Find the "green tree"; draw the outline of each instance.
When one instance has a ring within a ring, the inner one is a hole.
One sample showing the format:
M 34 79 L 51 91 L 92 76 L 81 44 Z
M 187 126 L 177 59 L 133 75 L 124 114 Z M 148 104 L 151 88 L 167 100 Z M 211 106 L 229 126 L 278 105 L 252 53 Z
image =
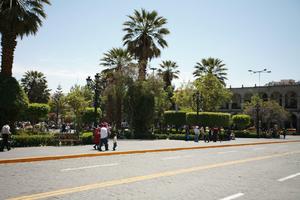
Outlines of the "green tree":
M 290 114 L 275 101 L 272 100 L 268 101 L 264 101 L 257 95 L 255 95 L 251 97 L 251 102 L 246 102 L 244 106 L 244 113 L 250 115 L 252 119 L 256 121 L 257 113 L 256 106 L 258 103 L 260 110 L 259 108 L 259 113 L 260 119 L 264 125 L 265 124 L 269 129 L 271 125 L 272 124 L 276 124 L 280 126 L 281 126 L 284 121 L 288 119 L 289 115 Z
M 28 105 L 28 99 L 25 93 L 15 78 L 11 77 L 4 76 L 0 74 L 0 126 L 1 128 L 4 124 L 5 123 L 10 122 L 11 128 L 13 129 L 13 125 L 16 120 L 20 119 L 21 115 L 26 109 Z
M 51 112 L 53 112 L 55 113 L 55 117 L 56 123 L 58 126 L 59 117 L 62 113 L 63 114 L 66 107 L 66 101 L 65 96 L 62 91 L 62 89 L 60 85 L 59 84 L 55 92 L 50 99 L 50 100 L 49 104 L 51 108 Z
M 1 0 L 0 7 L 0 30 L 2 37 L 1 36 L 2 55 L 1 70 L 1 74 L 7 76 L 12 76 L 12 72 L 14 53 L 15 49 L 17 45 L 17 37 L 21 37 L 21 40 L 24 35 L 36 34 L 39 28 L 42 24 L 42 18 L 46 17 L 44 10 L 44 4 L 50 4 L 48 0 Z
M 232 116 L 232 121 L 235 126 L 239 129 L 243 129 L 250 125 L 251 120 L 249 119 L 251 119 L 249 115 L 242 114 L 239 114 Z
M 201 62 L 197 62 L 195 68 L 197 69 L 193 72 L 194 78 L 195 76 L 198 80 L 199 79 L 206 75 L 211 74 L 218 78 L 221 83 L 225 86 L 225 80 L 227 80 L 227 72 L 226 74 L 227 68 L 225 68 L 225 65 L 222 60 L 209 57 L 208 59 L 202 59 Z
M 194 103 L 193 95 L 195 91 L 195 87 L 192 82 L 187 82 L 189 83 L 183 84 L 174 92 L 174 96 L 172 98 L 176 105 L 180 110 L 183 110 L 189 112 L 193 111 L 194 106 L 195 102 Z
M 126 71 L 125 69 L 129 67 L 132 63 L 132 57 L 127 50 L 120 48 L 114 48 L 104 54 L 100 64 L 105 67 L 110 67 L 104 71 L 105 75 L 110 78 L 108 89 L 109 91 L 106 92 L 107 95 L 111 95 L 106 99 L 110 99 L 115 97 L 115 105 L 112 104 L 112 101 L 106 101 L 107 104 L 109 104 L 109 108 L 108 111 L 113 112 L 113 109 L 110 108 L 112 106 L 116 107 L 115 113 L 115 117 L 109 117 L 110 121 L 116 118 L 115 122 L 118 129 L 121 128 L 121 124 L 123 116 L 122 117 L 123 111 L 123 101 L 125 94 L 125 87 Z M 110 116 L 114 116 L 114 113 L 109 113 Z
M 126 33 L 124 37 L 123 36 L 124 45 L 126 45 L 128 50 L 134 57 L 138 59 L 139 69 L 139 80 L 145 80 L 146 74 L 147 65 L 148 61 L 152 59 L 160 56 L 161 52 L 159 46 L 163 48 L 167 47 L 167 43 L 164 38 L 165 35 L 169 34 L 169 29 L 162 27 L 168 22 L 164 17 L 158 16 L 158 12 L 154 11 L 149 12 L 142 8 L 141 11 L 135 10 L 133 16 L 128 16 L 129 20 L 124 23 L 125 28 L 123 29 Z
M 164 89 L 170 86 L 172 86 L 172 80 L 175 79 L 179 78 L 178 76 L 180 71 L 176 69 L 178 68 L 178 67 L 177 63 L 169 60 L 165 61 L 163 61 L 160 65 L 161 69 L 158 70 L 158 75 L 162 77 L 162 78 L 165 83 Z
M 48 89 L 47 81 L 46 78 L 42 72 L 34 71 L 27 71 L 21 80 L 21 84 L 23 88 L 29 99 L 30 103 L 48 103 L 50 95 L 50 89 Z
M 27 109 L 26 112 L 26 118 L 30 120 L 32 124 L 35 124 L 41 120 L 46 120 L 47 118 L 47 114 L 49 113 L 50 109 L 49 105 L 45 104 L 35 103 L 31 103 L 33 104 L 29 104 Z
M 201 96 L 201 104 L 203 111 L 209 112 L 213 112 L 218 110 L 223 103 L 227 102 L 231 99 L 232 95 L 232 93 L 227 89 L 224 86 L 219 80 L 217 77 L 210 73 L 205 76 L 204 76 L 200 79 L 195 80 L 195 85 L 198 91 L 200 92 Z

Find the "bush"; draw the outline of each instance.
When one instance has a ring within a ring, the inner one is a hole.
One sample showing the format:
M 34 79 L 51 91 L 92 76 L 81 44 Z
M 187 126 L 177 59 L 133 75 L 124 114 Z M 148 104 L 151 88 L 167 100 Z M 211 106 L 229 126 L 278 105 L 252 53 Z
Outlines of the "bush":
M 176 140 L 185 140 L 186 139 L 186 135 L 184 134 L 170 134 L 169 137 L 169 139 Z M 189 134 L 191 135 L 189 135 L 189 140 L 194 140 L 194 135 Z
M 46 119 L 50 110 L 50 109 L 49 105 L 40 103 L 31 103 L 33 104 L 29 104 L 27 109 L 26 111 L 26 115 L 31 122 L 35 123 L 39 121 L 40 120 Z
M 232 116 L 232 120 L 235 126 L 239 129 L 243 129 L 247 127 L 250 123 L 250 119 L 251 119 L 249 115 L 243 114 L 239 114 Z
M 93 144 L 93 133 L 91 132 L 84 132 L 80 137 L 82 144 Z
M 168 135 L 166 134 L 155 134 L 155 138 L 158 139 L 167 139 L 168 137 Z
M 191 125 L 198 125 L 212 127 L 216 126 L 219 127 L 228 127 L 230 124 L 230 114 L 228 113 L 207 112 L 200 112 L 197 120 L 197 113 L 195 112 L 191 112 L 186 114 L 186 122 Z
M 165 111 L 164 114 L 164 119 L 166 124 L 169 125 L 175 125 L 177 128 L 186 124 L 186 112 L 182 111 Z
M 33 146 L 50 145 L 56 145 L 56 141 L 55 140 L 54 135 L 49 135 L 51 134 L 45 135 L 26 135 L 22 134 L 24 135 L 14 135 L 12 136 L 13 142 L 13 146 L 16 147 L 29 147 Z
M 244 138 L 257 138 L 257 136 L 256 132 L 251 132 L 244 130 L 245 131 L 237 130 L 239 131 L 234 131 L 235 137 Z

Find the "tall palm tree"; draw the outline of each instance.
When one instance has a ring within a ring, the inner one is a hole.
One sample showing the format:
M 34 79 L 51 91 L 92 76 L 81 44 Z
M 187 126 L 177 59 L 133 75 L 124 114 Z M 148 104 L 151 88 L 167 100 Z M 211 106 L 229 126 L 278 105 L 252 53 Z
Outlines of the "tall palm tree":
M 128 67 L 131 64 L 132 58 L 131 54 L 128 51 L 121 48 L 114 48 L 112 49 L 106 53 L 104 53 L 104 57 L 101 60 L 100 66 L 110 67 L 102 71 L 102 73 L 107 79 L 109 83 L 107 83 L 111 85 L 115 88 L 116 104 L 116 122 L 117 128 L 121 128 L 122 116 L 122 109 L 123 105 L 124 89 L 123 74 L 124 69 Z M 112 101 L 108 101 L 108 112 L 114 110 L 110 108 L 114 105 L 112 105 Z M 112 113 L 108 113 L 109 116 L 112 116 Z M 113 98 L 110 95 L 109 98 Z
M 178 67 L 177 63 L 169 60 L 165 61 L 163 61 L 160 65 L 161 69 L 158 70 L 158 75 L 160 75 L 165 83 L 165 88 L 171 86 L 172 82 L 173 79 L 177 79 L 180 71 L 175 69 L 179 68 Z
M 225 87 L 225 80 L 227 80 L 227 72 L 226 74 L 227 69 L 224 63 L 222 63 L 223 61 L 217 58 L 213 58 L 209 57 L 208 59 L 202 59 L 201 62 L 197 62 L 195 67 L 196 69 L 193 73 L 194 77 L 198 78 L 202 78 L 204 76 L 208 74 L 211 74 L 218 78 L 218 79 Z
M 21 38 L 25 35 L 36 34 L 39 28 L 42 24 L 42 18 L 46 17 L 44 10 L 44 4 L 50 4 L 49 0 L 0 0 L 0 31 L 2 36 L 1 39 L 2 53 L 1 70 L 1 74 L 7 76 L 12 76 L 12 69 L 14 53 L 17 43 L 17 37 L 20 36 Z
M 127 16 L 131 19 L 123 24 L 125 27 L 123 30 L 127 32 L 123 39 L 124 45 L 126 45 L 129 52 L 138 60 L 139 64 L 139 80 L 145 80 L 146 74 L 146 69 L 148 61 L 155 57 L 159 57 L 161 53 L 159 47 L 164 48 L 168 46 L 166 41 L 164 39 L 165 35 L 169 34 L 169 30 L 163 27 L 168 21 L 163 17 L 157 15 L 159 14 L 155 11 L 149 12 L 142 8 L 140 12 L 135 10 L 133 16 Z

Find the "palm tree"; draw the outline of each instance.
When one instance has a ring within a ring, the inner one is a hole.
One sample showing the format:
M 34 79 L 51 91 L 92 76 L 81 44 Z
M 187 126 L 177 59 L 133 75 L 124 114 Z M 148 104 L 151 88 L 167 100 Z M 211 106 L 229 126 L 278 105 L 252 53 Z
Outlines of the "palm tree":
M 195 77 L 198 79 L 208 74 L 211 74 L 218 78 L 218 79 L 225 87 L 225 80 L 227 80 L 226 75 L 227 77 L 227 72 L 226 74 L 227 69 L 224 63 L 222 63 L 223 61 L 217 58 L 216 59 L 214 58 L 209 57 L 208 59 L 202 59 L 201 62 L 197 62 L 195 67 L 196 69 L 193 73 L 194 77 Z
M 121 48 L 114 48 L 112 49 L 106 53 L 104 53 L 104 57 L 101 60 L 100 66 L 110 67 L 102 71 L 103 76 L 106 77 L 109 82 L 109 84 L 113 86 L 115 88 L 116 104 L 116 122 L 117 128 L 121 128 L 122 116 L 122 109 L 124 93 L 124 88 L 123 73 L 124 69 L 129 67 L 128 66 L 131 64 L 132 58 L 131 54 L 128 51 Z M 112 111 L 111 106 L 113 106 L 111 101 L 108 102 L 109 111 Z M 108 113 L 110 117 L 111 115 L 112 117 L 112 113 Z M 109 98 L 113 98 L 110 95 Z
M 165 88 L 171 86 L 172 82 L 173 79 L 177 79 L 179 74 L 179 70 L 176 70 L 178 67 L 177 63 L 169 60 L 165 61 L 163 61 L 162 64 L 160 64 L 161 69 L 158 70 L 158 75 L 160 75 L 165 83 Z
M 29 102 L 32 103 L 48 103 L 50 95 L 50 89 L 48 89 L 47 81 L 46 78 L 42 72 L 34 71 L 27 71 L 21 80 L 21 84 L 25 92 L 28 96 Z
M 133 16 L 127 16 L 131 19 L 123 24 L 125 27 L 123 30 L 127 32 L 123 39 L 124 45 L 126 45 L 129 52 L 138 60 L 139 66 L 139 80 L 145 80 L 146 74 L 146 69 L 148 61 L 155 57 L 159 57 L 161 53 L 159 46 L 163 48 L 168 47 L 167 43 L 164 39 L 165 35 L 169 34 L 169 30 L 162 27 L 167 23 L 166 19 L 158 15 L 156 11 L 149 12 L 144 9 L 141 9 L 141 12 L 135 10 Z
M 49 0 L 0 0 L 0 30 L 2 37 L 1 36 L 2 55 L 1 70 L 1 74 L 7 76 L 12 76 L 12 69 L 14 53 L 17 43 L 17 37 L 20 36 L 21 38 L 25 35 L 36 34 L 39 27 L 43 24 L 41 19 L 46 17 L 44 10 L 44 4 L 50 4 Z

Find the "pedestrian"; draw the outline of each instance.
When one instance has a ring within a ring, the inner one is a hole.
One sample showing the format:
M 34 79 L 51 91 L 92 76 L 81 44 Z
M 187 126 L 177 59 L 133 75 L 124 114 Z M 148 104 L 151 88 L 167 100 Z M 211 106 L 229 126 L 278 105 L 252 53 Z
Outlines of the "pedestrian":
M 195 137 L 194 138 L 194 142 L 198 142 L 199 141 L 199 137 L 200 133 L 199 128 L 198 126 L 194 126 L 194 131 Z
M 209 144 L 210 140 L 210 136 L 209 135 L 210 131 L 209 127 L 206 127 L 204 133 L 204 142 L 208 142 Z
M 110 150 L 108 148 L 108 130 L 105 124 L 103 123 L 101 124 L 100 133 L 100 140 L 99 151 L 102 151 L 102 147 L 104 144 L 105 148 L 105 152 L 106 151 Z
M 217 140 L 218 133 L 218 129 L 219 128 L 215 127 L 213 129 L 213 142 L 216 142 Z
M 99 126 L 98 126 L 94 128 L 93 137 L 94 147 L 95 151 L 97 149 L 99 149 L 100 139 L 100 130 Z
M 9 127 L 8 123 L 7 123 L 2 127 L 1 132 L 2 141 L 0 151 L 4 151 L 4 149 L 5 145 L 8 151 L 11 149 L 10 146 L 9 142 L 9 138 L 11 134 L 10 129 L 10 125 Z
M 190 129 L 189 125 L 185 125 L 185 131 L 186 141 L 190 140 L 189 139 Z
M 283 134 L 284 140 L 286 138 L 286 134 L 287 132 L 285 128 L 283 130 Z
M 202 139 L 204 139 L 204 135 L 205 131 L 203 127 L 204 126 L 201 126 L 200 131 L 201 140 Z
M 112 133 L 113 143 L 113 151 L 115 151 L 117 146 L 117 134 L 116 133 Z

